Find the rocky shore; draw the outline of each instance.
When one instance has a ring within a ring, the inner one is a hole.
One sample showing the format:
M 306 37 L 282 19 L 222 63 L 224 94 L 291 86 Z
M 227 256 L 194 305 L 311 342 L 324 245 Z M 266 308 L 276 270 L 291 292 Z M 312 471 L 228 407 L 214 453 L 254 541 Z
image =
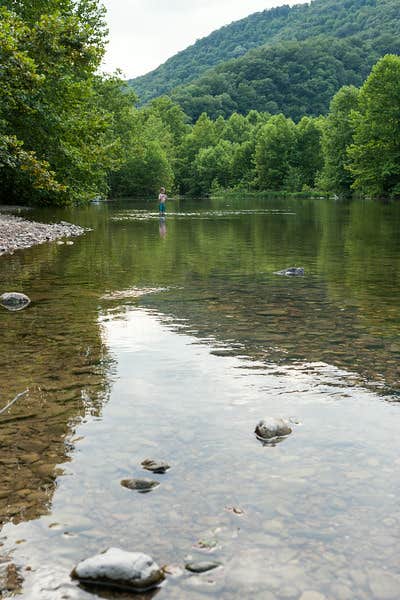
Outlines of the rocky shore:
M 63 221 L 53 224 L 48 224 L 31 221 L 13 215 L 0 213 L 0 255 L 13 253 L 15 250 L 28 248 L 38 244 L 54 241 L 63 238 L 82 235 L 86 230 L 85 228 Z

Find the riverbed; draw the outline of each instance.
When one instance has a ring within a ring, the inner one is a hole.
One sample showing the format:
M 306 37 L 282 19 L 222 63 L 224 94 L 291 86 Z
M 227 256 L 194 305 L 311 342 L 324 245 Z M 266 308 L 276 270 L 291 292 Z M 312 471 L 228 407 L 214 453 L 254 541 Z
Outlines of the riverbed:
M 30 296 L 32 305 L 21 312 L 0 311 L 1 405 L 26 388 L 30 391 L 1 416 L 0 555 L 4 565 L 11 565 L 18 578 L 3 597 L 49 600 L 120 597 L 79 587 L 68 575 L 78 561 L 112 546 L 148 553 L 171 572 L 160 590 L 142 598 L 201 600 L 205 598 L 279 600 L 346 600 L 397 599 L 400 594 L 400 572 L 397 553 L 400 523 L 398 470 L 400 466 L 399 364 L 400 354 L 400 205 L 361 201 L 345 203 L 324 200 L 244 199 L 169 201 L 167 218 L 160 220 L 153 202 L 127 200 L 78 209 L 33 211 L 28 217 L 43 222 L 67 221 L 91 229 L 68 246 L 50 243 L 0 258 L 0 292 L 19 291 Z M 293 433 L 280 443 L 263 445 L 254 435 L 255 424 L 265 416 L 286 416 L 293 424 Z M 161 484 L 146 495 L 122 487 L 120 481 L 132 477 L 151 477 Z M 187 560 L 211 560 L 222 564 L 216 570 L 195 575 L 184 570 Z M 151 475 L 140 465 L 145 458 L 165 460 L 171 467 L 165 474 Z M 305 267 L 303 277 L 284 277 L 274 273 L 289 266 Z

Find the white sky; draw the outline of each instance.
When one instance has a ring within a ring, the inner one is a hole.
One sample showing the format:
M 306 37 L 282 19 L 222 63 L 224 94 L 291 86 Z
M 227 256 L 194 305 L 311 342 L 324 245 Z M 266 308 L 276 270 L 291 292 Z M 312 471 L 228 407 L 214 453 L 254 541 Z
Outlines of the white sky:
M 103 0 L 107 13 L 107 19 L 109 30 L 109 44 L 103 67 L 105 71 L 111 72 L 118 68 L 122 70 L 125 77 L 132 78 L 147 73 L 181 50 L 192 44 L 198 39 L 205 36 L 224 25 L 259 11 L 284 4 L 296 4 L 303 3 L 307 0 Z

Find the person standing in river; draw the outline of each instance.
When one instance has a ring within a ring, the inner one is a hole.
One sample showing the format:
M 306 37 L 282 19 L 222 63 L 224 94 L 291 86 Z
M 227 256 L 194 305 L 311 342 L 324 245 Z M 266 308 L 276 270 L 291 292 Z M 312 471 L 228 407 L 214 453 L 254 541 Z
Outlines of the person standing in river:
M 159 212 L 160 216 L 165 216 L 166 206 L 166 202 L 167 198 L 166 191 L 164 187 L 161 187 L 160 192 L 158 197 L 159 203 Z

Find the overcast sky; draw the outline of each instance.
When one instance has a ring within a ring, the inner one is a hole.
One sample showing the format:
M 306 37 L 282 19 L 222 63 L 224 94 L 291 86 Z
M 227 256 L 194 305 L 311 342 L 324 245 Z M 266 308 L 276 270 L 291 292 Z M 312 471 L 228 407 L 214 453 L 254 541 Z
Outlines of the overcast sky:
M 120 68 L 128 79 L 146 73 L 163 63 L 166 59 L 222 26 L 258 11 L 284 4 L 299 4 L 307 0 L 102 0 L 107 10 L 107 20 L 109 28 L 109 44 L 103 67 L 108 73 Z

